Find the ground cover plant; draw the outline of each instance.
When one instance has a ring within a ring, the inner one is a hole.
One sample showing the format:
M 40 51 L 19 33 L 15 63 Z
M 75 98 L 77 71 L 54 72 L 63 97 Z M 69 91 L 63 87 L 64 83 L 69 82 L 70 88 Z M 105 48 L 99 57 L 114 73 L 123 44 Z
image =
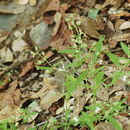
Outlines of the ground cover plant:
M 35 0 L 29 0 L 23 3 L 19 0 L 17 2 L 13 1 L 7 2 L 2 1 L 2 4 L 7 4 L 11 9 L 10 4 L 22 5 L 22 7 L 27 6 L 38 9 L 33 15 L 29 24 L 24 25 L 22 24 L 17 25 L 6 37 L 0 31 L 0 40 L 1 44 L 0 53 L 0 128 L 2 130 L 61 130 L 129 130 L 130 128 L 130 76 L 130 37 L 130 31 L 129 33 L 130 25 L 129 0 L 91 0 L 51 0 L 48 2 L 41 4 Z M 5 9 L 0 12 L 6 15 L 10 14 L 15 16 L 19 12 Z

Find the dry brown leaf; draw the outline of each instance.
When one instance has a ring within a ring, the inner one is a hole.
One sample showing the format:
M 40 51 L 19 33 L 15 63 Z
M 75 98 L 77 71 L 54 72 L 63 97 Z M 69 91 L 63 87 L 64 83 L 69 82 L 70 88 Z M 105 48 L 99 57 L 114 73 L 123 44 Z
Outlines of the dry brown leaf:
M 95 9 L 96 8 L 100 10 L 110 5 L 113 7 L 111 8 L 118 9 L 116 8 L 120 7 L 122 1 L 120 0 L 106 0 L 103 4 L 99 4 L 95 5 Z
M 14 94 L 16 90 L 17 84 L 18 86 L 18 81 L 16 80 L 12 82 L 11 81 L 10 88 L 5 92 L 2 102 L 4 106 L 8 105 L 13 106 L 15 105 L 14 98 Z M 18 96 L 20 96 L 19 94 Z
M 31 98 L 37 98 L 41 97 L 46 93 L 49 91 L 47 90 L 51 91 L 49 90 L 54 89 L 59 88 L 59 87 L 54 78 L 52 77 L 45 77 L 43 81 L 43 85 L 44 84 L 42 88 L 36 93 L 31 96 Z
M 64 40 L 66 39 L 62 38 L 63 39 L 60 38 L 56 40 L 51 42 L 50 45 L 51 47 L 57 50 L 61 50 L 64 49 L 63 46 Z
M 55 89 L 53 89 L 47 92 L 47 93 L 42 96 L 44 97 L 41 97 L 41 101 L 40 102 L 42 109 L 47 110 L 53 103 L 58 101 L 63 95 L 62 94 L 59 90 Z
M 115 30 L 118 31 L 119 31 L 120 25 L 126 21 L 123 19 L 118 19 L 115 24 Z
M 109 42 L 110 48 L 115 48 L 118 42 L 125 41 L 128 43 L 129 41 L 130 43 L 130 33 L 126 33 L 118 32 L 120 33 L 115 33 L 115 35 L 111 38 L 109 38 Z
M 95 130 L 117 130 L 109 123 L 102 122 L 100 123 L 96 126 L 95 125 Z
M 46 60 L 47 59 L 54 55 L 55 54 L 51 51 L 48 51 L 45 55 Z
M 32 62 L 28 62 L 24 67 L 22 70 L 22 71 L 18 76 L 18 77 L 22 77 L 27 74 L 30 70 L 34 68 L 34 63 Z
M 7 121 L 8 120 L 13 123 L 20 120 L 21 112 L 20 113 L 20 108 L 16 106 L 15 107 L 7 106 L 1 110 L 0 113 L 0 122 Z
M 49 5 L 46 9 L 44 13 L 44 21 L 47 23 L 45 24 L 50 24 L 54 23 L 54 17 L 55 13 L 59 10 L 59 0 L 52 0 Z
M 117 91 L 126 90 L 126 88 L 125 84 L 121 83 L 123 82 L 119 82 L 115 84 L 110 91 L 109 94 L 110 95 Z
M 57 83 L 56 82 L 55 78 L 51 77 L 46 77 L 48 78 L 44 78 L 43 83 L 44 81 L 44 85 L 48 88 L 47 89 L 51 90 L 52 89 L 58 88 L 59 87 Z
M 71 39 L 72 31 L 69 30 L 65 22 L 63 21 L 62 21 L 59 28 L 57 33 L 52 39 L 50 43 L 50 46 L 53 47 L 54 47 L 54 49 L 58 50 L 61 49 L 59 50 L 64 49 L 69 46 L 72 45 Z
M 129 126 L 130 122 L 130 119 L 129 121 L 128 117 L 123 116 L 119 115 L 115 117 L 119 122 L 119 123 L 123 125 L 121 126 L 125 129 L 123 130 L 127 130 L 126 127 Z
M 44 13 L 50 12 L 51 11 L 58 11 L 59 7 L 59 0 L 52 0 L 48 6 Z
M 122 11 L 124 10 L 117 12 L 118 13 L 110 14 L 110 16 L 115 17 L 120 17 L 124 16 L 125 17 L 129 17 L 130 15 L 130 13 L 126 11 Z
M 78 97 L 75 99 L 74 106 L 73 115 L 77 117 L 78 117 L 79 114 L 83 109 L 85 105 L 91 97 L 93 95 L 90 93 L 86 94 L 85 93 L 82 97 Z
M 81 28 L 85 34 L 91 36 L 89 37 L 99 38 L 100 35 L 96 29 L 96 28 L 95 24 L 93 20 L 85 17 L 81 17 L 82 24 L 81 22 Z
M 105 87 L 101 87 L 96 94 L 96 97 L 101 100 L 104 101 L 108 101 L 109 97 L 109 95 L 108 91 Z
M 120 7 L 122 1 L 120 0 L 106 0 L 104 4 L 103 3 L 103 7 L 105 7 L 109 5 L 113 5 L 113 8 L 117 8 Z

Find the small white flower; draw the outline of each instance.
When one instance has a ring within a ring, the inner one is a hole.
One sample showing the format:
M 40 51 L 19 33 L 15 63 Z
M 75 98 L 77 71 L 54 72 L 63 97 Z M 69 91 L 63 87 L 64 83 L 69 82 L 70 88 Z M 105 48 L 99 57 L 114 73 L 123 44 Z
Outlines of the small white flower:
M 126 81 L 127 80 L 127 76 L 126 75 L 122 77 L 122 81 Z
M 103 63 L 103 60 L 100 59 L 99 61 L 98 59 L 98 63 L 101 64 Z
M 79 120 L 76 116 L 73 118 L 75 122 L 78 122 Z
M 99 113 L 99 112 L 101 109 L 102 108 L 96 107 L 95 113 Z

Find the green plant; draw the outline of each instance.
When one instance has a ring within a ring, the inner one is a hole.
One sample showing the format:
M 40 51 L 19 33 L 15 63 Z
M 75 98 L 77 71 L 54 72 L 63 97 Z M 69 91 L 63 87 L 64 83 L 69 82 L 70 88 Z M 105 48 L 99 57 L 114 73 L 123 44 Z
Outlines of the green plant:
M 99 10 L 95 8 L 93 8 L 89 10 L 88 13 L 88 17 L 94 19 L 98 16 L 98 14 Z
M 17 124 L 13 123 L 9 123 L 11 122 L 8 120 L 3 121 L 5 122 L 0 123 L 0 130 L 17 130 L 18 126 L 17 128 Z
M 30 112 L 28 111 L 30 110 L 26 109 L 21 108 L 21 112 L 23 113 L 20 117 L 23 121 L 23 123 L 26 123 L 31 119 L 33 118 L 31 116 L 35 115 L 37 112 Z

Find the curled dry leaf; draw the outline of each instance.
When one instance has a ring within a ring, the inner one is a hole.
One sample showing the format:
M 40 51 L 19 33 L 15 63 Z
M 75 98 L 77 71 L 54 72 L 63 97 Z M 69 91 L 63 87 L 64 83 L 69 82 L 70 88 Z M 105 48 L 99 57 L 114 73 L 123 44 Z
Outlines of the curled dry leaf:
M 16 0 L 17 4 L 22 5 L 26 5 L 27 4 L 29 0 L 17 0 L 17 2 Z
M 130 22 L 129 21 L 125 21 L 127 22 L 124 22 L 121 24 L 119 29 L 122 30 L 126 29 L 130 29 Z
M 119 82 L 113 86 L 109 93 L 109 95 L 113 94 L 115 92 L 123 90 L 126 90 L 126 88 L 125 84 L 121 83 L 123 82 Z
M 120 33 L 115 33 L 115 35 L 111 38 L 109 38 L 109 42 L 110 48 L 115 48 L 118 42 L 125 41 L 128 43 L 129 41 L 130 43 L 130 36 L 129 38 L 130 34 L 130 33 L 126 33 L 118 32 Z
M 110 5 L 114 7 L 111 7 L 117 9 L 119 7 L 120 7 L 122 1 L 120 0 L 106 0 L 103 4 L 99 4 L 95 5 L 96 8 L 100 10 Z
M 115 30 L 117 31 L 121 30 L 119 29 L 121 25 L 121 24 L 125 22 L 125 20 L 123 19 L 118 19 L 115 24 Z
M 44 12 L 44 22 L 45 20 L 46 24 L 50 24 L 54 23 L 54 16 L 57 10 L 58 12 L 59 8 L 59 0 L 52 0 L 49 5 Z
M 57 12 L 54 17 L 54 20 L 56 24 L 53 30 L 53 36 L 55 36 L 58 31 L 59 28 L 61 23 L 62 14 L 58 12 Z
M 27 74 L 30 70 L 34 68 L 34 63 L 32 62 L 27 62 L 25 66 L 23 67 L 22 71 L 18 76 L 18 77 L 22 77 Z

